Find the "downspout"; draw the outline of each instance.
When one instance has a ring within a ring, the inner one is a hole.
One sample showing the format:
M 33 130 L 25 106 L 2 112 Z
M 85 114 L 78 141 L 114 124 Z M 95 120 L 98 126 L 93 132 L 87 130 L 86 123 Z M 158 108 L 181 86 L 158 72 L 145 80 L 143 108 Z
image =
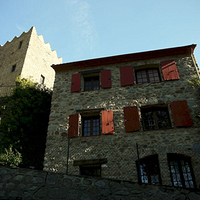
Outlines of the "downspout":
M 70 138 L 68 136 L 68 143 L 67 156 L 67 168 L 66 173 L 68 176 L 68 172 L 69 158 L 69 150 L 70 142 Z
M 139 184 L 141 181 L 141 177 L 140 164 L 139 155 L 138 144 L 136 143 L 137 154 L 138 160 L 138 172 L 139 182 L 138 180 Z

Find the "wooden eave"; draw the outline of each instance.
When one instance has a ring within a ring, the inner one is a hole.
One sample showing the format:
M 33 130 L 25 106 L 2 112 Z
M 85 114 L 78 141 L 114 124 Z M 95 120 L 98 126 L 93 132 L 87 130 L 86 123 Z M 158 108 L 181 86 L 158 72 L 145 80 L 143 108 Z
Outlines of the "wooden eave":
M 127 54 L 100 58 L 86 60 L 73 62 L 60 64 L 56 65 L 52 65 L 52 67 L 56 72 L 70 70 L 70 69 L 81 68 L 93 67 L 97 66 L 110 65 L 120 63 L 130 62 L 150 59 L 163 57 L 177 55 L 188 54 L 192 54 L 196 46 L 196 44 L 192 44 L 192 45 L 178 47 L 163 49 L 156 50 L 143 52 Z

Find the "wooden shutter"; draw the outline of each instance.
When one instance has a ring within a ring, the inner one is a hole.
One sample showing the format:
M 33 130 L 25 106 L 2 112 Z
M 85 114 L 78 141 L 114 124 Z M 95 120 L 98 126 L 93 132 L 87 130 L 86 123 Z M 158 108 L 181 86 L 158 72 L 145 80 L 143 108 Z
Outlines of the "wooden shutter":
M 78 113 L 74 115 L 70 115 L 69 118 L 69 122 L 68 137 L 72 138 L 75 137 L 79 136 L 78 135 L 79 129 L 79 122 L 78 124 L 79 120 L 79 115 Z
M 176 64 L 174 60 L 166 60 L 168 61 L 163 61 L 160 63 L 163 74 L 164 80 L 173 80 L 180 79 L 179 74 L 177 69 Z
M 71 88 L 71 92 L 79 92 L 81 88 L 81 73 L 76 73 L 78 74 L 73 74 L 72 77 Z
M 112 134 L 114 133 L 114 129 L 113 116 L 113 111 L 109 110 L 103 110 L 102 113 L 102 134 Z
M 101 88 L 111 88 L 111 71 L 109 70 L 101 70 Z
M 172 111 L 172 113 L 174 120 L 175 126 L 179 127 L 183 127 L 192 126 L 193 124 L 190 114 L 187 103 L 184 99 L 184 101 L 178 101 L 172 102 L 170 103 Z
M 123 66 L 125 67 L 120 67 L 121 82 L 121 86 L 133 85 L 134 83 L 134 79 L 132 66 Z
M 124 107 L 124 115 L 125 127 L 125 131 L 127 132 L 131 132 L 140 130 L 140 124 L 138 110 L 137 106 L 132 106 L 130 107 Z

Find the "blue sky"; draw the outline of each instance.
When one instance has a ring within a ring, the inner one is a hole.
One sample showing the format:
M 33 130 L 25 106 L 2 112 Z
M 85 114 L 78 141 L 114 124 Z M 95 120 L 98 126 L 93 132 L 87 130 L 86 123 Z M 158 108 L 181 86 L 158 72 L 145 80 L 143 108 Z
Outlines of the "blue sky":
M 153 50 L 193 44 L 197 44 L 194 54 L 199 65 L 200 59 L 200 0 L 107 0 L 17 0 L 0 0 L 0 45 L 5 44 L 7 40 L 12 40 L 15 35 L 20 36 L 23 31 L 27 31 L 33 26 L 35 26 L 38 34 L 43 35 L 45 42 L 50 43 L 52 50 L 56 50 L 59 57 L 63 57 L 63 63 L 75 61 L 103 57 Z

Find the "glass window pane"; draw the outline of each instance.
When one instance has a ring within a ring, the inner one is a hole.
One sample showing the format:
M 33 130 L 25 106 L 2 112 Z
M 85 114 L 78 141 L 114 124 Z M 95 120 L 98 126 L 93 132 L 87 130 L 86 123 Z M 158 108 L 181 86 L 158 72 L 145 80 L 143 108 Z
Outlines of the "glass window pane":
M 160 184 L 160 174 L 158 160 L 158 156 L 156 155 L 152 156 L 149 156 L 140 160 L 140 168 L 141 182 L 143 183 Z
M 169 162 L 172 177 L 172 181 L 174 185 L 174 186 L 181 187 L 192 188 L 194 187 L 194 183 L 193 180 L 192 175 L 188 170 L 190 171 L 190 164 L 187 157 L 186 156 L 184 161 L 184 156 L 180 155 L 180 156 L 176 154 L 170 154 L 169 156 L 168 154 L 168 159 L 172 159 Z M 175 171 L 174 169 L 175 167 Z
M 146 72 L 144 71 L 139 71 L 137 72 L 136 73 L 137 81 L 139 84 L 146 83 L 147 83 L 147 79 Z

